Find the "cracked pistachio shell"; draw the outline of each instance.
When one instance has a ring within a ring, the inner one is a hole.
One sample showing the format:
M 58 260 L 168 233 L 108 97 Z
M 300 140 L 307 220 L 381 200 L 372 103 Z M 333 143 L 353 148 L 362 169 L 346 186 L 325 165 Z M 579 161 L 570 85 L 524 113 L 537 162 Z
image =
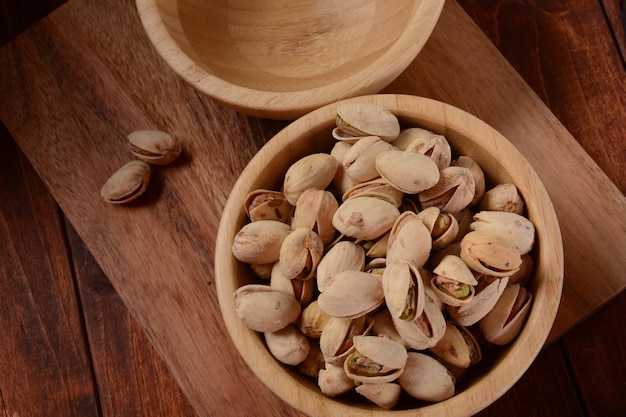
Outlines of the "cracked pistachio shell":
M 175 138 L 166 132 L 154 130 L 141 130 L 130 133 L 127 137 L 129 148 L 134 156 L 145 162 L 156 165 L 165 165 L 171 163 L 175 158 L 179 156 L 182 151 L 182 146 Z
M 518 271 L 521 264 L 521 258 L 520 254 L 517 250 L 502 243 L 498 237 L 491 234 L 477 231 L 470 231 L 461 241 L 461 246 L 460 257 L 472 270 L 476 272 L 499 277 L 509 276 Z
M 413 397 L 422 400 L 434 402 L 445 400 L 453 396 L 455 392 L 455 379 L 445 366 L 435 359 L 428 355 L 417 352 L 409 352 L 405 370 L 398 379 L 398 382 L 404 390 Z
M 284 291 L 292 295 L 303 306 L 307 306 L 312 299 L 315 291 L 315 284 L 314 280 L 292 279 L 288 278 L 283 272 L 280 261 L 276 261 L 272 266 L 270 278 L 270 286 Z
M 461 156 L 453 162 L 453 165 L 466 168 L 470 171 L 474 179 L 475 188 L 474 191 L 474 196 L 469 204 L 473 206 L 479 203 L 483 197 L 486 189 L 484 172 L 478 163 L 472 158 L 468 156 Z
M 336 274 L 326 281 L 324 291 L 319 295 L 318 300 L 320 307 L 328 314 L 334 317 L 353 318 L 364 315 L 380 307 L 384 301 L 384 295 L 381 280 L 374 275 L 366 272 L 358 271 L 343 271 Z
M 479 322 L 479 327 L 485 339 L 491 343 L 498 345 L 505 345 L 511 342 L 519 334 L 530 311 L 532 300 L 532 294 L 526 291 L 526 289 L 518 284 L 508 285 L 491 311 Z
M 357 239 L 368 241 L 374 240 L 390 230 L 392 226 L 400 214 L 399 210 L 392 204 L 386 201 L 372 197 L 360 197 L 349 199 L 340 204 L 333 217 L 332 224 L 343 235 Z
M 335 365 L 327 363 L 324 369 L 320 369 L 318 377 L 318 385 L 322 393 L 331 397 L 334 397 L 351 391 L 354 387 L 354 381 L 347 376 L 342 366 Z
M 320 308 L 317 300 L 314 300 L 304 308 L 298 321 L 298 328 L 301 333 L 312 338 L 320 338 L 325 327 L 329 322 L 331 317 Z
M 307 280 L 314 277 L 319 263 L 322 258 L 324 248 L 324 244 L 318 234 L 307 228 L 303 227 L 294 230 L 285 237 L 280 248 L 279 259 L 282 272 L 288 279 L 300 279 Z
M 319 339 L 320 348 L 323 354 L 325 362 L 339 366 L 342 366 L 346 356 L 353 350 L 353 337 L 359 335 L 364 335 L 368 334 L 373 324 L 372 320 L 365 316 L 363 316 L 353 319 L 331 317 L 324 328 Z
M 291 217 L 294 207 L 289 203 L 281 192 L 261 189 L 250 192 L 244 200 L 244 209 L 251 222 L 262 220 L 276 220 L 284 223 L 288 223 Z
M 406 261 L 398 261 L 387 265 L 382 276 L 382 282 L 386 305 L 392 317 L 408 321 L 412 321 L 423 313 L 425 299 L 424 284 L 418 268 Z
M 453 215 L 456 219 L 458 224 L 458 231 L 456 236 L 454 242 L 459 242 L 470 230 L 469 228 L 471 223 L 473 220 L 474 211 L 469 207 L 467 207 L 456 213 L 453 213 Z
M 525 286 L 529 283 L 533 276 L 534 272 L 534 262 L 533 257 L 529 254 L 525 254 L 521 256 L 522 262 L 518 271 L 509 277 L 509 284 L 519 284 Z
M 438 250 L 452 243 L 457 237 L 459 230 L 459 226 L 456 217 L 449 213 L 442 212 L 438 207 L 429 207 L 417 213 L 419 219 L 423 221 L 430 233 L 432 238 L 432 247 L 434 250 Z
M 439 170 L 443 169 L 449 166 L 451 162 L 451 148 L 446 138 L 442 135 L 436 134 L 428 130 L 420 128 L 409 128 L 401 131 L 399 136 L 392 144 L 402 150 L 426 155 L 435 162 Z
M 446 324 L 446 330 L 441 340 L 433 347 L 428 350 L 446 363 L 464 369 L 479 362 L 482 358 L 480 346 L 476 339 L 468 329 L 448 321 Z
M 376 157 L 381 153 L 393 149 L 392 145 L 376 136 L 367 136 L 360 139 L 349 148 L 344 156 L 343 165 L 345 173 L 358 183 L 368 181 L 380 177 L 376 167 Z
M 337 162 L 335 158 L 329 154 L 325 153 L 314 153 L 306 156 L 300 159 L 290 166 L 285 175 L 283 189 L 285 196 L 290 204 L 295 206 L 300 195 L 309 188 L 326 189 L 333 180 L 337 170 Z
M 242 262 L 258 264 L 267 264 L 272 263 L 278 260 L 282 243 L 286 236 L 292 232 L 290 226 L 284 223 L 273 220 L 261 220 L 255 222 L 249 223 L 243 226 L 234 238 L 232 249 L 233 255 Z
M 419 194 L 419 199 L 423 208 L 434 206 L 440 208 L 443 212 L 454 213 L 460 211 L 471 203 L 475 193 L 475 185 L 474 178 L 469 169 L 457 166 L 451 166 L 440 171 L 440 177 L 437 184 Z
M 344 362 L 344 370 L 347 376 L 357 382 L 364 383 L 381 383 L 390 382 L 396 379 L 403 371 L 407 358 L 407 351 L 403 344 L 397 342 L 390 337 L 366 335 L 366 336 L 353 336 L 353 350 L 346 358 Z
M 350 241 L 341 241 L 336 244 L 324 255 L 319 264 L 317 270 L 317 286 L 319 291 L 323 292 L 327 281 L 333 276 L 342 271 L 350 270 L 363 271 L 365 264 L 365 253 L 363 247 Z
M 382 178 L 376 178 L 369 181 L 358 183 L 348 190 L 342 195 L 342 202 L 350 198 L 369 196 L 367 197 L 373 197 L 385 200 L 397 207 L 399 207 L 402 202 L 405 194 L 392 186 L 389 182 Z
M 264 338 L 267 346 L 272 356 L 282 363 L 289 365 L 296 366 L 306 359 L 310 350 L 310 343 L 306 336 L 299 331 L 294 325 L 290 324 L 284 328 L 275 332 L 264 332 Z
M 417 268 L 423 267 L 430 255 L 432 247 L 432 241 L 430 233 L 424 224 L 418 217 L 416 213 L 409 211 L 405 211 L 396 220 L 392 226 L 388 242 L 387 255 L 387 263 L 389 264 L 398 261 L 406 261 L 411 263 Z
M 480 210 L 499 211 L 509 212 L 523 215 L 525 204 L 515 185 L 511 183 L 505 183 L 503 184 L 499 184 L 487 191 L 480 202 L 479 206 Z
M 304 227 L 316 232 L 319 236 L 324 244 L 330 243 L 335 237 L 336 231 L 332 224 L 332 218 L 338 207 L 338 203 L 333 194 L 329 191 L 312 188 L 303 192 L 299 198 L 296 205 L 291 225 L 294 230 L 300 228 Z
M 399 384 L 391 382 L 387 382 L 385 383 L 365 383 L 358 385 L 355 389 L 356 392 L 378 406 L 387 409 L 391 409 L 396 405 L 402 392 L 402 388 Z
M 389 150 L 378 154 L 375 160 L 375 167 L 379 175 L 388 181 L 391 185 L 404 193 L 411 194 L 417 194 L 432 187 L 438 183 L 440 175 L 438 166 L 427 156 L 417 153 L 398 150 Z
M 447 305 L 457 307 L 470 301 L 473 297 L 475 293 L 475 287 L 478 283 L 470 269 L 463 261 L 460 257 L 453 255 L 446 255 L 433 271 L 434 275 L 430 282 L 431 288 L 438 299 Z M 462 291 L 458 295 L 456 291 Z
M 356 136 L 378 136 L 389 142 L 395 140 L 398 136 L 400 132 L 400 125 L 398 119 L 387 109 L 371 103 L 358 102 L 356 103 L 349 103 L 342 105 L 337 109 L 336 120 L 336 126 L 342 131 L 349 135 Z
M 499 278 L 490 276 L 481 278 L 475 294 L 471 301 L 459 307 L 451 307 L 447 309 L 450 317 L 453 321 L 462 326 L 470 326 L 478 322 L 482 319 L 492 310 L 506 287 L 509 280 L 508 277 Z
M 366 250 L 366 256 L 371 259 L 382 258 L 386 257 L 387 251 L 388 241 L 390 233 L 389 231 L 380 237 L 372 241 L 360 242 L 360 243 Z
M 474 221 L 470 225 L 471 230 L 492 235 L 497 238 L 499 242 L 516 250 L 522 255 L 529 253 L 533 246 L 535 235 L 535 229 L 533 223 L 525 217 L 519 214 L 500 211 L 481 211 L 473 216 Z
M 446 322 L 444 315 L 438 304 L 429 293 L 425 291 L 425 299 L 424 308 L 422 314 L 412 321 L 407 321 L 392 317 L 393 322 L 398 332 L 407 347 L 418 350 L 423 350 L 435 346 L 442 337 L 445 332 Z
M 253 330 L 260 332 L 275 332 L 296 321 L 301 312 L 301 306 L 293 296 L 281 290 L 266 285 L 254 284 L 248 284 L 242 286 L 235 291 L 234 296 L 236 313 L 239 319 L 248 327 Z
M 123 166 L 110 177 L 103 185 L 100 192 L 102 198 L 107 202 L 113 204 L 122 204 L 130 202 L 134 200 L 144 193 L 148 185 L 150 177 L 150 168 L 148 164 L 142 161 L 131 161 Z

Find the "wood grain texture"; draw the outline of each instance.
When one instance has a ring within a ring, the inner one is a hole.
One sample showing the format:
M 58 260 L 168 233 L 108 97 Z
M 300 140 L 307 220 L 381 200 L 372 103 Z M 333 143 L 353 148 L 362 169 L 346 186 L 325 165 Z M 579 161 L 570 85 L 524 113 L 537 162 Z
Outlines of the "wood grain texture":
M 129 261 L 138 251 L 125 252 L 120 250 L 129 241 L 145 241 L 175 232 L 185 237 L 175 239 L 174 259 L 189 273 L 189 262 L 204 265 L 203 277 L 181 279 L 183 285 L 189 285 L 190 279 L 201 287 L 211 272 L 211 240 L 217 224 L 210 227 L 204 224 L 217 218 L 235 178 L 254 153 L 283 124 L 242 117 L 193 92 L 177 79 L 152 51 L 139 29 L 132 2 L 114 2 L 110 1 L 86 10 L 78 2 L 70 3 L 0 52 L 1 60 L 11 64 L 3 68 L 0 89 L 2 119 L 10 122 L 11 132 L 37 168 L 57 199 L 62 194 L 62 206 L 74 225 L 98 223 L 101 229 L 108 229 L 111 222 L 121 222 L 110 230 L 100 230 L 92 225 L 76 228 L 110 277 L 117 290 L 136 282 L 153 290 L 149 294 L 160 308 L 172 302 L 179 311 L 177 316 L 164 322 L 163 327 L 172 327 L 181 315 L 192 313 L 184 310 L 186 299 L 180 297 L 175 303 L 171 294 L 155 294 L 150 278 L 141 275 L 154 272 L 153 267 Z M 125 216 L 98 206 L 97 194 L 100 185 L 110 172 L 129 157 L 122 148 L 123 138 L 130 129 L 147 125 L 183 135 L 188 150 L 180 164 L 158 172 L 148 202 L 156 204 L 156 212 L 151 216 L 143 205 L 134 206 Z M 207 397 L 220 410 L 232 410 L 232 415 L 250 415 L 255 404 L 277 405 L 268 392 L 255 386 L 240 398 L 235 393 L 237 387 L 231 385 Z M 171 330 L 174 338 L 164 337 L 137 306 L 143 303 L 141 291 L 120 291 L 121 299 L 127 303 L 161 354 L 174 349 L 171 341 L 182 331 L 182 341 L 195 340 L 191 331 Z M 228 350 L 231 346 L 220 332 L 225 356 L 212 352 L 209 359 L 232 360 L 242 368 L 235 371 L 242 380 L 254 382 L 254 378 Z M 164 355 L 176 378 L 185 382 L 183 360 Z M 52 151 L 53 157 L 72 162 L 52 169 L 46 165 Z M 126 227 L 131 231 L 127 236 L 101 240 L 101 234 L 118 234 Z M 202 261 L 186 258 L 189 248 L 202 251 Z M 210 330 L 219 330 L 219 314 L 209 316 Z M 162 224 L 163 218 L 175 224 L 165 225 L 166 231 L 154 233 Z M 138 228 L 134 223 L 145 216 L 150 218 L 144 226 Z M 240 408 L 222 408 L 234 401 L 244 402 Z M 199 178 L 210 178 L 209 186 L 198 187 Z M 567 97 L 574 102 L 585 99 L 579 93 Z M 172 246 L 172 238 L 164 240 L 164 245 Z M 182 273 L 167 277 L 177 281 Z M 92 32 L 84 27 L 101 28 Z M 212 292 L 210 286 L 201 293 Z M 184 240 L 191 235 L 191 243 Z

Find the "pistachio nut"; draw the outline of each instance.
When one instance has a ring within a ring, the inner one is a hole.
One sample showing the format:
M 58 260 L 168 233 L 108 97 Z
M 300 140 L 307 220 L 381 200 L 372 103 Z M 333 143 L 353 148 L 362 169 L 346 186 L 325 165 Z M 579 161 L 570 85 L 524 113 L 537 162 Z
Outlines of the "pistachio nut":
M 533 223 L 524 216 L 514 213 L 499 211 L 481 211 L 473 216 L 474 221 L 470 225 L 470 230 L 488 234 L 497 238 L 500 243 L 510 247 L 518 251 L 520 255 L 528 253 L 533 247 L 535 236 L 535 229 Z
M 342 131 L 353 136 L 378 136 L 390 143 L 397 138 L 400 132 L 400 125 L 396 116 L 387 109 L 370 103 L 357 102 L 355 103 L 348 103 L 338 107 L 336 115 L 336 126 Z
M 417 268 L 421 268 L 427 261 L 432 248 L 432 241 L 430 233 L 424 224 L 414 212 L 406 211 L 401 214 L 396 220 L 392 226 L 388 242 L 387 255 L 387 263 L 390 264 L 397 261 L 406 261 L 411 263 Z
M 260 332 L 275 332 L 296 321 L 302 311 L 300 305 L 294 297 L 286 292 L 266 285 L 256 284 L 247 284 L 238 288 L 234 293 L 235 307 L 237 317 L 248 327 L 253 330 Z
M 346 375 L 342 366 L 335 365 L 327 363 L 324 369 L 319 370 L 318 381 L 318 385 L 322 393 L 331 397 L 334 397 L 351 391 L 354 387 L 354 381 Z
M 469 204 L 473 206 L 478 204 L 484 196 L 486 188 L 485 181 L 485 176 L 483 171 L 479 164 L 472 158 L 468 156 L 463 155 L 458 157 L 452 164 L 456 166 L 467 168 L 473 176 L 474 180 L 475 187 L 474 191 L 474 195 L 472 199 Z
M 368 334 L 373 324 L 372 320 L 366 316 L 362 316 L 354 319 L 331 317 L 324 328 L 319 339 L 320 348 L 323 354 L 325 362 L 339 366 L 343 366 L 344 361 L 353 348 L 353 337 L 359 335 L 364 335 Z
M 392 204 L 386 201 L 372 197 L 359 197 L 344 201 L 335 212 L 332 221 L 333 226 L 342 234 L 346 236 L 367 241 L 374 240 L 390 230 L 392 226 L 400 214 L 399 210 Z
M 479 362 L 482 358 L 481 348 L 473 334 L 465 327 L 456 325 L 449 321 L 446 324 L 446 330 L 444 335 L 436 345 L 428 350 L 446 363 L 459 368 L 466 368 Z
M 437 166 L 440 171 L 449 166 L 451 162 L 451 148 L 446 138 L 443 136 L 422 128 L 408 128 L 401 131 L 397 139 L 393 141 L 393 145 L 402 150 L 417 153 L 428 156 Z
M 471 203 L 475 193 L 475 185 L 474 178 L 470 170 L 466 168 L 457 166 L 450 166 L 440 171 L 440 177 L 437 184 L 419 194 L 419 199 L 423 209 L 432 206 L 440 208 L 443 212 L 454 213 L 460 211 Z
M 504 291 L 496 304 L 493 308 L 479 323 L 479 327 L 485 339 L 491 343 L 498 345 L 505 345 L 511 342 L 519 333 L 530 311 L 532 300 L 532 294 L 526 291 L 526 289 L 518 284 L 514 284 L 508 286 Z
M 267 264 L 275 262 L 279 259 L 281 245 L 286 236 L 290 234 L 292 230 L 287 224 L 273 220 L 261 220 L 254 222 L 248 223 L 243 226 L 236 235 L 233 242 L 232 249 L 233 255 L 239 260 L 243 262 L 261 264 Z
M 303 309 L 300 317 L 297 322 L 299 331 L 308 337 L 313 338 L 320 338 L 321 335 L 325 327 L 331 318 L 331 317 L 320 308 L 317 300 L 314 300 Z M 311 280 L 306 282 L 312 282 Z
M 113 204 L 122 204 L 130 202 L 134 200 L 144 193 L 148 185 L 150 177 L 150 168 L 148 164 L 142 161 L 131 161 L 123 166 L 110 177 L 103 185 L 100 192 L 102 198 L 107 202 Z
M 371 259 L 382 258 L 386 257 L 387 252 L 388 242 L 390 232 L 387 232 L 380 237 L 372 241 L 360 242 L 360 244 L 366 251 L 366 256 Z
M 315 284 L 314 280 L 308 279 L 294 279 L 288 278 L 284 273 L 280 260 L 273 264 L 270 279 L 270 286 L 284 291 L 294 296 L 295 299 L 303 306 L 308 305 L 312 300 L 315 290 Z
M 326 281 L 324 290 L 318 297 L 319 306 L 328 314 L 334 317 L 353 318 L 364 315 L 380 307 L 384 301 L 384 295 L 381 280 L 374 275 L 366 272 L 358 271 L 343 271 L 336 274 Z
M 362 383 L 355 388 L 355 391 L 373 403 L 385 409 L 390 409 L 396 406 L 402 392 L 402 388 L 399 384 L 391 382 L 384 383 Z
M 515 249 L 501 243 L 497 237 L 491 234 L 477 231 L 470 231 L 461 241 L 460 245 L 461 249 L 460 256 L 467 265 L 474 271 L 488 275 L 500 277 L 509 276 L 518 271 L 521 264 L 521 257 L 519 252 Z
M 339 195 L 342 195 L 358 183 L 346 173 L 343 165 L 343 161 L 347 152 L 351 145 L 351 144 L 344 142 L 337 142 L 331 150 L 330 155 L 334 157 L 337 163 L 337 169 L 332 181 L 334 188 L 338 191 Z
M 383 335 L 378 336 L 366 335 L 366 336 L 353 336 L 353 350 L 346 358 L 344 362 L 344 370 L 347 376 L 357 382 L 364 383 L 381 383 L 390 382 L 396 379 L 403 372 L 407 357 L 407 351 L 403 344 L 397 342 L 390 337 Z
M 324 244 L 318 234 L 311 230 L 305 227 L 301 227 L 294 230 L 284 238 L 283 242 L 280 248 L 279 259 L 281 268 L 286 277 L 290 279 L 300 279 L 307 280 L 314 277 L 319 263 L 322 258 L 324 248 Z
M 380 176 L 376 168 L 376 157 L 381 153 L 393 149 L 392 145 L 377 136 L 367 136 L 360 139 L 351 146 L 347 151 L 344 157 L 343 166 L 345 173 L 358 183 L 371 180 Z
M 499 184 L 487 191 L 480 202 L 479 206 L 480 210 L 501 211 L 509 212 L 523 215 L 525 204 L 516 186 L 511 183 L 505 183 L 503 184 Z
M 430 282 L 431 288 L 436 296 L 445 304 L 457 307 L 470 301 L 473 297 L 475 293 L 475 287 L 478 283 L 473 274 L 460 257 L 453 255 L 446 255 L 433 271 L 435 274 Z
M 270 279 L 274 263 L 265 263 L 261 264 L 253 263 L 249 263 L 250 268 L 256 276 L 262 279 Z
M 297 202 L 291 225 L 294 230 L 302 227 L 307 228 L 317 233 L 324 244 L 328 244 L 334 239 L 336 232 L 332 224 L 332 218 L 338 207 L 338 203 L 333 194 L 329 191 L 311 188 L 302 193 Z
M 409 352 L 404 372 L 400 376 L 397 381 L 405 391 L 414 398 L 431 402 L 442 401 L 453 396 L 455 392 L 455 379 L 445 366 L 431 356 L 417 352 Z
M 440 174 L 437 165 L 427 156 L 417 153 L 391 149 L 380 153 L 376 156 L 375 163 L 375 168 L 380 176 L 385 179 L 394 187 L 404 193 L 411 194 L 417 194 L 434 186 L 439 180 Z
M 350 270 L 363 271 L 365 264 L 365 253 L 363 247 L 350 241 L 341 241 L 334 245 L 323 257 L 319 263 L 317 270 L 317 286 L 319 291 L 323 292 L 327 281 L 333 276 L 342 271 Z
M 458 234 L 459 228 L 458 222 L 455 216 L 449 213 L 442 212 L 438 207 L 429 207 L 417 213 L 418 217 L 425 225 L 431 234 L 433 250 L 438 250 L 452 243 L 456 238 Z
M 375 179 L 359 183 L 347 190 L 342 196 L 342 200 L 344 201 L 350 198 L 361 197 L 365 196 L 379 198 L 387 201 L 397 207 L 399 207 L 402 202 L 404 195 L 404 193 L 391 185 L 388 181 L 382 178 L 375 178 Z
M 131 133 L 127 136 L 129 149 L 135 157 L 145 162 L 156 165 L 165 165 L 170 163 L 182 153 L 182 146 L 173 136 L 165 132 L 156 130 L 140 130 Z
M 283 191 L 285 196 L 290 204 L 295 206 L 300 195 L 306 190 L 310 188 L 315 188 L 323 190 L 332 182 L 337 170 L 337 162 L 335 158 L 326 153 L 314 153 L 306 156 L 300 159 L 290 166 L 285 175 L 283 186 Z
M 453 321 L 462 326 L 470 326 L 475 324 L 485 317 L 493 308 L 502 294 L 510 278 L 506 277 L 501 278 L 490 276 L 485 276 L 479 280 L 479 285 L 476 289 L 476 293 L 471 301 L 458 307 L 449 307 L 447 310 L 450 317 Z
M 264 332 L 264 338 L 267 346 L 272 356 L 282 363 L 289 365 L 296 366 L 306 359 L 310 350 L 310 343 L 306 336 L 301 333 L 292 323 L 284 328 L 275 332 Z
M 399 334 L 407 347 L 418 350 L 423 350 L 436 345 L 445 332 L 446 322 L 445 318 L 437 303 L 425 290 L 425 299 L 424 308 L 422 314 L 412 321 L 407 321 L 392 317 L 393 322 Z
M 412 263 L 405 261 L 397 261 L 387 265 L 382 276 L 382 283 L 386 304 L 391 316 L 395 318 L 412 322 L 417 317 L 421 315 L 423 311 L 425 302 L 424 285 L 419 270 Z
M 280 192 L 262 189 L 258 189 L 250 192 L 246 197 L 244 201 L 244 209 L 251 222 L 262 220 L 275 220 L 285 223 L 289 223 L 294 208 L 286 199 L 284 195 Z

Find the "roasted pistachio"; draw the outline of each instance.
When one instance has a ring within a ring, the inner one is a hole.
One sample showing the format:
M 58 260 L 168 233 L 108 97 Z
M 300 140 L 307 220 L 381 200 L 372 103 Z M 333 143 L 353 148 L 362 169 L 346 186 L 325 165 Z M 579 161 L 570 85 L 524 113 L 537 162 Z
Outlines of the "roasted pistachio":
M 171 163 L 175 158 L 179 156 L 182 151 L 182 146 L 173 136 L 166 132 L 155 130 L 140 130 L 131 133 L 127 136 L 129 148 L 135 157 L 145 162 L 156 165 L 165 165 Z
M 113 204 L 122 204 L 130 202 L 142 195 L 147 188 L 150 176 L 150 168 L 148 164 L 142 161 L 131 161 L 123 166 L 110 177 L 103 185 L 100 193 L 102 198 L 107 202 Z

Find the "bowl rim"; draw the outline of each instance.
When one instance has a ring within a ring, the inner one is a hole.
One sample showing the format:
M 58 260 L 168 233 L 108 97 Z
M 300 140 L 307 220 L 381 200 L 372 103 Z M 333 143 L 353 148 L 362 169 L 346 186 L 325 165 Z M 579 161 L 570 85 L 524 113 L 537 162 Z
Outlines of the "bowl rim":
M 324 105 L 350 97 L 377 93 L 393 81 L 410 65 L 427 41 L 434 29 L 445 4 L 445 0 L 424 0 L 414 3 L 414 11 L 403 34 L 375 61 L 359 72 L 335 82 L 306 90 L 285 92 L 255 90 L 232 83 L 215 76 L 193 61 L 178 45 L 169 32 L 160 14 L 156 0 L 135 0 L 136 6 L 142 25 L 156 51 L 179 76 L 203 93 L 223 104 L 240 112 L 255 116 L 278 119 L 294 119 Z
M 299 136 L 311 128 L 334 118 L 335 109 L 345 102 L 364 101 L 384 106 L 401 119 L 418 119 L 434 126 L 439 125 L 445 135 L 459 130 L 468 124 L 473 127 L 465 135 L 498 155 L 507 155 L 509 159 L 499 161 L 505 168 L 530 185 L 524 194 L 529 212 L 537 231 L 538 260 L 552 259 L 548 265 L 540 263 L 536 266 L 542 278 L 537 284 L 544 290 L 533 295 L 533 303 L 541 302 L 544 307 L 541 312 L 533 308 L 521 333 L 506 349 L 508 355 L 519 355 L 524 361 L 498 361 L 500 366 L 494 367 L 461 392 L 442 402 L 405 410 L 386 410 L 375 407 L 366 409 L 369 416 L 408 416 L 422 415 L 470 416 L 485 408 L 501 396 L 521 378 L 543 347 L 557 314 L 562 291 L 564 272 L 563 249 L 558 220 L 548 193 L 536 172 L 517 149 L 501 134 L 481 120 L 459 108 L 431 99 L 409 95 L 381 94 L 357 97 L 326 105 L 292 122 L 266 143 L 251 160 L 236 181 L 223 211 L 216 240 L 215 263 L 216 289 L 222 316 L 232 341 L 248 366 L 259 379 L 279 397 L 293 407 L 311 416 L 323 416 L 333 412 L 346 417 L 363 415 L 364 409 L 340 402 L 297 384 L 275 384 L 278 378 L 295 379 L 271 355 L 266 349 L 259 349 L 260 341 L 257 333 L 249 329 L 237 318 L 234 310 L 233 283 L 224 278 L 224 271 L 232 269 L 238 261 L 232 256 L 223 256 L 230 251 L 238 221 L 242 221 L 242 201 L 259 168 L 283 148 L 289 148 Z

